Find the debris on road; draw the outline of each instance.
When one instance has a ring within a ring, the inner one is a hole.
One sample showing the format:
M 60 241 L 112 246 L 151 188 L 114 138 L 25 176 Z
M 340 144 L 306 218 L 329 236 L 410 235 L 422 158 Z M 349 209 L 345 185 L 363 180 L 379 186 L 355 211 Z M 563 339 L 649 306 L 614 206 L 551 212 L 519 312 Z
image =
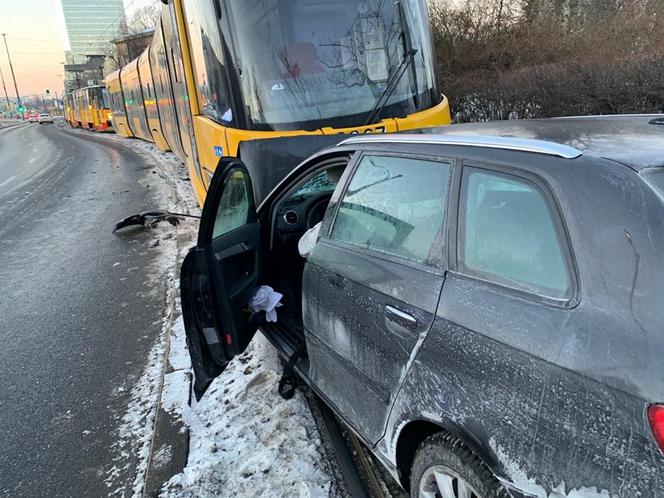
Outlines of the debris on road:
M 161 222 L 165 221 L 175 226 L 184 218 L 201 218 L 198 216 L 179 213 L 175 213 L 165 210 L 151 210 L 127 217 L 116 224 L 112 232 L 115 233 L 125 228 L 140 226 L 145 228 L 148 227 L 152 227 Z

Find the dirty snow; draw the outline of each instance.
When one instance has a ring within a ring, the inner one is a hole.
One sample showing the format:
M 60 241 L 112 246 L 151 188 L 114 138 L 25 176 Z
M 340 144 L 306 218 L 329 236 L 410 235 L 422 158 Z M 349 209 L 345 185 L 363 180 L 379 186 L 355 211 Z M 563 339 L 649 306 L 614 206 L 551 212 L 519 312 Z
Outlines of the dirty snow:
M 316 497 L 339 496 L 313 417 L 301 393 L 287 402 L 276 393 L 281 370 L 277 353 L 259 333 L 243 355 L 235 359 L 211 387 L 199 404 L 191 396 L 191 367 L 180 306 L 177 271 L 186 252 L 195 242 L 197 221 L 187 220 L 175 228 L 165 223 L 151 229 L 159 255 L 153 278 L 155 289 L 166 284 L 165 307 L 161 334 L 151 349 L 146 368 L 134 386 L 119 386 L 118 389 L 131 389 L 131 400 L 122 419 L 115 447 L 116 466 L 109 470 L 105 477 L 108 484 L 133 462 L 138 468 L 130 491 L 133 496 L 142 496 L 148 466 L 158 467 L 168 462 L 172 455 L 170 447 L 153 448 L 154 426 L 159 406 L 186 426 L 190 432 L 190 452 L 185 470 L 163 485 L 162 495 L 166 497 L 194 497 L 217 496 Z M 116 135 L 99 135 L 111 142 L 120 142 L 146 157 L 155 167 L 145 186 L 153 193 L 156 207 L 187 214 L 201 215 L 185 166 L 173 154 L 161 152 L 150 143 L 124 139 Z M 126 495 L 123 489 L 110 489 L 109 493 Z
M 325 460 L 321 440 L 304 397 L 299 393 L 290 402 L 278 397 L 277 388 L 281 370 L 276 352 L 263 336 L 258 334 L 245 353 L 231 363 L 221 377 L 215 380 L 202 400 L 191 407 L 183 406 L 183 418 L 191 430 L 190 454 L 187 465 L 182 473 L 173 477 L 164 487 L 162 497 L 254 496 L 275 497 L 324 497 L 337 495 L 331 472 Z

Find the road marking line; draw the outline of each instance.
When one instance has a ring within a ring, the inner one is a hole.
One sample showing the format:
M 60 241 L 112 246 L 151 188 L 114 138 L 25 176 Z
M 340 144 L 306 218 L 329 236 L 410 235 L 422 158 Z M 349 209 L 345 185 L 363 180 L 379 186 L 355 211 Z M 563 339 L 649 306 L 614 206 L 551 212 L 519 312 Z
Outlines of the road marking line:
M 12 181 L 12 180 L 16 178 L 16 176 L 13 176 L 2 182 L 0 182 L 0 187 L 1 187 L 7 184 Z

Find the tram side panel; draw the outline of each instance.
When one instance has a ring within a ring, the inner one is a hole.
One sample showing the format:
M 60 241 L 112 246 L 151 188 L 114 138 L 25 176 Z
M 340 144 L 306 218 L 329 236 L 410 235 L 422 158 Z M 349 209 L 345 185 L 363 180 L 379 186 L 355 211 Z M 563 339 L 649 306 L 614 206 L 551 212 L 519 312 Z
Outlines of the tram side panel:
M 67 122 L 72 128 L 76 128 L 76 122 L 74 116 L 74 102 L 72 92 L 64 95 L 64 115 Z
M 73 108 L 73 116 L 75 124 L 75 127 L 85 127 L 86 125 L 84 113 L 85 108 L 87 105 L 87 93 L 81 90 L 76 90 L 73 94 L 74 105 Z
M 83 104 L 80 109 L 82 125 L 85 128 L 89 130 L 95 130 L 95 122 L 93 105 L 91 89 L 87 87 L 80 90 L 83 97 L 82 102 Z
M 111 120 L 110 96 L 106 87 L 104 86 L 100 86 L 98 92 L 96 114 L 98 125 L 98 130 L 104 132 L 112 132 L 114 131 Z
M 135 59 L 126 66 L 122 68 L 120 75 L 123 92 L 125 96 L 125 104 L 129 125 L 134 136 L 150 142 L 154 141 L 149 130 L 144 105 L 137 64 L 139 60 Z
M 100 132 L 113 131 L 109 129 L 107 96 L 106 87 L 99 85 L 88 87 L 89 106 L 92 122 L 92 129 Z
M 184 25 L 178 23 L 180 5 L 179 0 L 175 0 L 164 6 L 162 12 L 162 24 L 172 90 L 174 96 L 182 147 L 190 178 L 200 204 L 202 205 L 206 192 L 202 187 L 201 173 L 198 161 L 193 127 L 192 112 L 190 105 L 190 98 L 186 80 L 185 66 L 186 62 L 183 55 L 186 51 L 179 34 L 184 30 Z
M 176 106 L 170 79 L 169 65 L 166 53 L 166 49 L 163 36 L 163 30 L 160 22 L 153 38 L 149 54 L 149 58 L 156 97 L 157 104 L 163 135 L 171 151 L 181 160 L 186 164 L 186 157 L 182 147 Z
M 163 151 L 168 151 L 169 147 L 164 137 L 162 130 L 155 92 L 153 77 L 150 65 L 149 55 L 150 47 L 147 47 L 139 57 L 137 65 L 143 98 L 144 107 L 149 131 L 156 146 Z
M 130 128 L 128 122 L 120 77 L 120 69 L 108 75 L 105 81 L 109 95 L 111 111 L 111 120 L 114 130 L 120 135 L 128 138 L 134 136 Z

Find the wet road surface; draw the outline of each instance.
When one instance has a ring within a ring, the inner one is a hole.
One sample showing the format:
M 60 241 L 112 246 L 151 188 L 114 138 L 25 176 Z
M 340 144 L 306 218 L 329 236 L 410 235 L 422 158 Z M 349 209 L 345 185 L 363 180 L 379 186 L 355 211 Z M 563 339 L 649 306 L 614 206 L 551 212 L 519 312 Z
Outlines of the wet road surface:
M 121 417 L 126 409 L 130 390 L 145 365 L 145 359 L 160 330 L 164 290 L 155 278 L 157 255 L 147 234 L 118 237 L 111 234 L 112 225 L 123 217 L 154 206 L 148 185 L 152 168 L 133 151 L 100 139 L 91 133 L 75 132 L 53 125 L 23 124 L 0 129 L 0 496 L 99 496 L 128 489 L 135 474 L 135 455 L 127 454 L 118 462 L 111 461 L 118 456 L 113 446 Z M 112 465 L 127 466 L 106 483 Z

